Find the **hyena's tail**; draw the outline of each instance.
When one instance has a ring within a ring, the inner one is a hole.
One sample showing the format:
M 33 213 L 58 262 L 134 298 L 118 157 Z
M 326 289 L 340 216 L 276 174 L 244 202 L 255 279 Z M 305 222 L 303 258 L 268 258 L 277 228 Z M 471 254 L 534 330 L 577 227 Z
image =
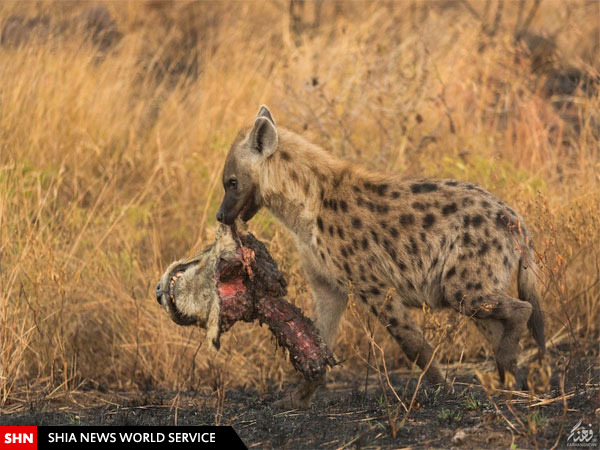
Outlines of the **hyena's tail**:
M 528 322 L 528 326 L 540 350 L 539 358 L 545 354 L 545 343 L 544 320 L 539 298 L 536 287 L 537 282 L 536 273 L 536 264 L 533 255 L 533 251 L 528 248 L 522 255 L 519 263 L 518 282 L 518 295 L 520 300 L 529 302 L 532 306 L 532 313 Z

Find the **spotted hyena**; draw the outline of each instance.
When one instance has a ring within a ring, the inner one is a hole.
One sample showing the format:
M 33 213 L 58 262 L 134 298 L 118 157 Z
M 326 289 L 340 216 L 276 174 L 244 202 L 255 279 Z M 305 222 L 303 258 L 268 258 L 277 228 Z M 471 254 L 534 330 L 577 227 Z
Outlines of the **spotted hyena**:
M 351 291 L 382 323 L 398 342 L 406 355 L 424 370 L 431 361 L 426 375 L 431 383 L 444 383 L 444 378 L 429 345 L 407 311 L 407 307 L 451 308 L 474 319 L 477 326 L 493 346 L 500 378 L 504 381 L 506 372 L 515 373 L 520 338 L 527 325 L 543 354 L 545 348 L 543 319 L 536 289 L 535 264 L 525 223 L 515 211 L 487 191 L 471 183 L 453 180 L 411 179 L 368 171 L 336 157 L 292 132 L 277 126 L 269 110 L 262 106 L 252 126 L 239 132 L 228 154 L 222 176 L 225 194 L 217 215 L 219 222 L 230 224 L 239 216 L 247 222 L 262 207 L 266 208 L 293 233 L 314 298 L 316 325 L 331 348 Z M 317 387 L 316 383 L 303 385 L 282 403 L 291 406 L 307 407 Z M 515 269 L 518 273 L 518 300 L 506 293 Z

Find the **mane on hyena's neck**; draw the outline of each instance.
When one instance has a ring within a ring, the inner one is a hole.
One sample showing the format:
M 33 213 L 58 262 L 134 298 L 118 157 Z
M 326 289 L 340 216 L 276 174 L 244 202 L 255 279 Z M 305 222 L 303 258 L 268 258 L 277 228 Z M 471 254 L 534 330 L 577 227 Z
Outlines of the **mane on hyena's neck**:
M 301 229 L 311 226 L 314 221 L 324 189 L 332 183 L 335 177 L 349 167 L 348 163 L 335 157 L 323 149 L 307 141 L 300 136 L 290 131 L 280 128 L 278 148 L 273 155 L 264 162 L 259 171 L 259 183 L 264 205 L 289 228 L 299 234 L 303 234 Z

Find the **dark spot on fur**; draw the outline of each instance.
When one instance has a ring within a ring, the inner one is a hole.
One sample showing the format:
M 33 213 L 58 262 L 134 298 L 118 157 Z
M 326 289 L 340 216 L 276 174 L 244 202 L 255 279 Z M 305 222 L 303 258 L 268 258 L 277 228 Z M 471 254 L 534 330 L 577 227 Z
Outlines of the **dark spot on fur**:
M 362 226 L 362 222 L 360 218 L 355 217 L 353 218 L 352 219 L 352 226 L 355 228 L 360 229 Z
M 445 278 L 448 279 L 456 275 L 456 269 L 454 265 L 453 267 L 449 269 L 446 273 Z
M 342 246 L 341 251 L 341 255 L 345 258 L 349 257 L 348 256 L 347 252 L 344 246 Z
M 331 236 L 335 235 L 334 234 L 334 228 L 331 224 L 328 228 L 328 230 Z
M 427 229 L 431 227 L 435 222 L 436 219 L 434 214 L 428 213 L 423 219 L 423 228 Z
M 323 251 L 320 251 L 320 255 L 323 260 L 325 260 L 325 256 Z
M 480 290 L 482 289 L 482 285 L 480 282 L 476 283 L 474 283 L 468 282 L 466 286 L 468 290 Z
M 281 157 L 284 161 L 289 161 L 291 160 L 291 156 L 286 151 L 282 150 L 279 153 Z
M 405 264 L 402 260 L 398 259 L 397 258 L 396 263 L 401 271 L 405 271 L 407 268 Z
M 462 291 L 457 291 L 455 294 L 455 300 L 460 302 L 461 301 L 463 300 L 463 295 Z
M 380 224 L 381 228 L 385 230 L 386 228 L 387 230 L 387 222 L 384 221 L 380 221 Z
M 501 251 L 503 247 L 502 246 L 496 237 L 492 239 L 492 244 L 496 247 L 498 251 Z
M 414 194 L 429 193 L 438 189 L 438 186 L 435 184 L 425 182 L 427 183 L 416 183 L 412 185 L 411 186 L 411 192 Z
M 410 244 L 405 246 L 408 253 L 413 255 L 417 255 L 418 253 L 418 245 L 414 237 L 412 236 L 409 238 Z
M 457 206 L 455 202 L 443 206 L 442 210 L 442 214 L 445 216 L 457 212 Z
M 470 244 L 471 242 L 471 237 L 469 233 L 465 232 L 463 236 L 463 243 L 465 246 Z
M 505 254 L 503 261 L 503 265 L 504 263 L 505 267 L 510 267 L 510 265 L 508 257 Z
M 484 217 L 478 214 L 471 218 L 471 225 L 475 228 L 477 228 L 481 226 L 485 220 Z
M 464 227 L 468 227 L 470 224 L 470 216 L 468 215 L 464 215 L 463 218 L 463 225 Z
M 376 286 L 372 286 L 370 290 L 370 292 L 374 295 L 380 295 L 380 291 Z
M 352 272 L 348 263 L 346 262 L 344 262 L 344 266 L 343 264 L 344 269 L 349 276 L 353 275 L 352 274 Z
M 420 232 L 420 238 L 423 243 L 426 243 L 427 241 L 426 237 L 426 233 L 424 232 Z
M 390 241 L 385 240 L 384 242 L 384 246 L 387 252 L 394 261 L 396 260 L 397 254 L 396 249 L 388 242 Z
M 398 326 L 398 322 L 396 318 L 390 318 L 389 321 L 389 326 L 393 328 L 396 328 Z
M 389 231 L 391 236 L 395 238 L 397 238 L 399 236 L 399 232 L 397 228 L 393 227 L 391 227 Z
M 337 201 L 335 199 L 331 199 L 330 202 L 330 207 L 333 211 L 337 211 Z
M 381 214 L 387 214 L 389 211 L 389 206 L 386 204 L 377 204 L 376 207 L 377 212 Z
M 347 212 L 348 210 L 348 205 L 346 201 L 344 200 L 340 200 L 340 207 L 343 212 Z
M 467 197 L 465 197 L 464 199 L 463 197 L 462 204 L 464 206 L 470 206 L 474 204 L 474 202 L 471 198 Z
M 468 270 L 465 268 L 461 271 L 460 278 L 464 280 L 466 277 L 468 273 Z
M 399 216 L 399 221 L 401 225 L 406 226 L 413 225 L 415 221 L 415 218 L 413 214 L 403 214 Z
M 355 193 L 359 193 L 361 192 L 360 188 L 356 185 L 355 184 L 352 188 Z
M 299 178 L 298 179 L 298 175 L 295 170 L 291 169 L 290 172 L 290 177 L 291 177 L 293 181 L 297 182 Z
M 369 245 L 368 243 L 368 239 L 365 237 L 363 237 L 362 242 L 362 246 L 363 250 L 366 250 L 367 249 Z
M 377 232 L 373 231 L 375 230 L 370 230 L 371 235 L 374 242 L 377 244 L 379 243 L 379 238 Z
M 380 196 L 385 196 L 385 194 L 389 186 L 386 184 L 380 184 L 376 186 L 376 188 L 377 194 Z
M 427 209 L 428 207 L 429 206 L 421 202 L 414 202 L 411 206 L 415 209 L 421 211 L 423 211 Z
M 376 315 L 377 317 L 378 313 L 375 307 L 373 306 L 371 306 L 371 312 L 375 315 Z
M 489 250 L 489 246 L 487 242 L 483 242 L 480 247 L 478 253 L 479 256 L 484 256 Z
M 337 231 L 338 235 L 341 239 L 344 239 L 344 232 L 342 228 L 341 227 L 337 227 Z
M 391 195 L 393 199 L 398 199 L 400 196 L 400 192 L 396 191 L 393 191 Z
M 317 223 L 318 227 L 322 233 L 324 231 L 324 227 L 323 222 L 321 216 L 317 217 Z
M 458 186 L 459 183 L 456 181 L 447 181 L 445 182 L 446 186 L 451 186 L 453 187 Z

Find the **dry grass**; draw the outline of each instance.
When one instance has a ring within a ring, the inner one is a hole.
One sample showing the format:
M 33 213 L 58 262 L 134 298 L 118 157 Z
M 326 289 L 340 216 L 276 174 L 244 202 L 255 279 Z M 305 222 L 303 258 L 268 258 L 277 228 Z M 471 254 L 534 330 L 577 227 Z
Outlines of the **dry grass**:
M 506 3 L 497 31 L 490 37 L 464 6 L 450 2 L 401 2 L 373 5 L 362 3 L 324 4 L 318 26 L 306 26 L 301 34 L 291 32 L 287 1 L 266 3 L 104 3 L 123 38 L 101 49 L 90 35 L 85 3 L 0 2 L 0 28 L 16 16 L 49 18 L 46 24 L 32 26 L 17 46 L 5 40 L 0 49 L 0 408 L 37 391 L 49 397 L 87 386 L 118 390 L 195 388 L 244 384 L 263 390 L 286 379 L 291 367 L 275 349 L 267 329 L 241 324 L 225 336 L 217 357 L 210 353 L 200 330 L 176 327 L 157 305 L 152 291 L 167 263 L 205 247 L 213 239 L 216 209 L 221 197 L 220 172 L 225 154 L 239 127 L 248 123 L 261 103 L 268 103 L 279 122 L 302 133 L 333 152 L 379 170 L 467 179 L 481 184 L 517 208 L 533 228 L 541 261 L 540 279 L 549 337 L 567 336 L 575 352 L 585 352 L 598 338 L 600 319 L 600 103 L 599 93 L 544 96 L 543 81 L 553 73 L 533 67 L 525 44 L 514 39 L 518 2 Z M 544 1 L 530 24 L 531 32 L 556 36 L 552 68 L 574 67 L 591 76 L 598 76 L 600 11 L 597 1 Z M 470 327 L 456 327 L 451 344 L 445 337 L 458 320 L 456 315 L 417 314 L 444 363 L 490 360 L 490 349 Z M 266 242 L 289 280 L 291 300 L 310 311 L 310 300 L 290 235 L 264 211 L 251 222 L 251 230 Z M 335 351 L 346 369 L 362 375 L 369 348 L 361 322 L 348 313 Z M 376 325 L 375 335 L 390 370 L 403 364 L 398 346 Z M 308 4 L 301 19 L 309 24 L 314 4 Z M 472 4 L 482 15 L 483 2 Z M 566 357 L 555 364 L 573 363 Z

